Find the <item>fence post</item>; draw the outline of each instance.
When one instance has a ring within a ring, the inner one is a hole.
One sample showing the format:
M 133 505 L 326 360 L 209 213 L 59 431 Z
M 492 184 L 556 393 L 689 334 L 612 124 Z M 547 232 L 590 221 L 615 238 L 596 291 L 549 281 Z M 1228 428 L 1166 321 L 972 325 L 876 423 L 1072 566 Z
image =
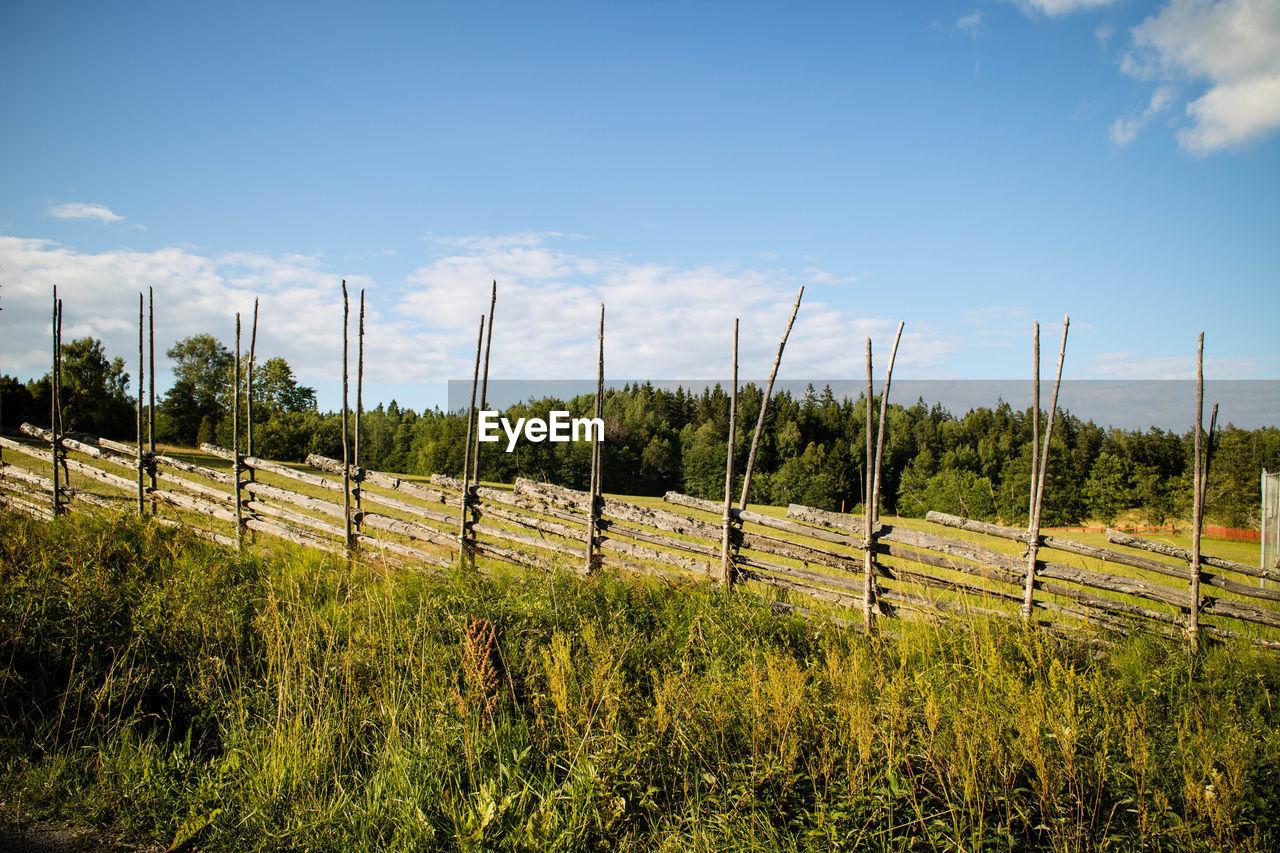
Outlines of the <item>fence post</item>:
M 51 409 L 51 433 L 50 437 L 52 468 L 52 510 L 55 518 L 61 510 L 59 479 L 59 470 L 61 451 L 61 436 L 62 432 L 60 398 L 60 362 L 62 304 L 57 295 L 56 284 L 53 289 L 52 324 Z
M 1029 519 L 1028 528 L 1029 538 L 1026 557 L 1027 562 L 1022 613 L 1024 624 L 1030 624 L 1032 616 L 1036 565 L 1040 540 L 1040 527 L 1043 494 L 1052 432 L 1055 419 L 1069 325 L 1069 316 L 1064 316 L 1064 324 L 1053 394 L 1041 452 L 1037 464 L 1033 448 L 1033 477 L 1031 501 L 1032 510 Z M 1039 392 L 1039 328 L 1037 322 L 1035 348 L 1036 378 L 1036 426 L 1038 430 L 1039 414 L 1038 410 Z
M 145 513 L 145 494 L 146 496 L 143 419 L 145 360 L 144 353 L 144 295 L 139 291 L 139 312 L 138 341 L 139 363 L 137 401 L 137 456 L 136 463 L 137 485 L 137 510 L 139 517 Z
M 149 387 L 148 424 L 148 455 L 147 466 L 150 477 L 150 487 L 153 493 L 151 511 L 153 515 L 158 514 L 158 507 L 154 494 L 158 484 L 156 466 L 154 458 L 156 450 L 155 443 L 155 353 L 154 330 L 154 287 L 149 287 L 148 295 Z
M 487 383 L 488 379 L 494 317 L 496 306 L 496 280 L 492 282 L 491 301 L 484 346 L 483 373 L 480 389 L 480 410 L 484 411 L 487 407 Z M 472 480 L 475 485 L 479 486 L 479 462 L 481 443 L 477 434 L 474 457 L 472 461 Z M 464 469 L 463 476 L 464 483 L 467 478 L 467 473 Z
M 1190 607 L 1188 630 L 1191 652 L 1198 651 L 1199 639 L 1201 537 L 1203 517 L 1202 456 L 1203 394 L 1203 355 L 1204 335 L 1201 331 L 1198 340 L 1196 420 L 1194 426 L 1193 525 L 1193 535 L 1190 586 Z
M 487 318 L 482 314 L 479 322 L 475 362 L 468 409 L 465 447 L 461 481 L 462 485 L 462 504 L 459 517 L 459 565 L 463 566 L 472 551 L 475 517 L 473 502 L 474 492 L 470 485 L 467 474 L 470 466 L 473 438 L 477 384 L 479 380 L 480 356 Z M 478 439 L 478 427 L 475 432 Z
M 363 373 L 363 347 L 365 308 L 365 292 L 362 287 L 360 294 L 360 306 L 358 324 L 357 377 L 355 418 L 354 423 L 354 462 L 356 477 L 354 490 L 355 502 L 355 515 L 354 519 L 355 533 L 357 541 L 362 530 L 363 523 L 362 496 L 363 470 L 361 466 L 361 425 L 363 404 L 362 397 Z
M 882 394 L 874 457 L 872 453 L 871 416 L 873 400 L 871 339 L 867 339 L 867 357 L 868 383 L 866 403 L 867 446 L 866 501 L 864 505 L 864 624 L 870 629 L 873 610 L 872 599 L 875 593 L 874 573 L 879 523 L 880 478 L 887 419 L 887 407 L 893 369 L 904 324 L 900 321 L 886 371 L 886 381 Z
M 886 373 L 886 383 L 882 393 L 875 459 L 874 476 L 874 484 L 873 521 L 878 522 L 880 483 L 885 435 L 887 431 L 886 424 L 888 415 L 887 408 L 893 370 L 902 333 L 905 323 L 900 322 L 897 330 Z
M 744 474 L 744 480 L 739 504 L 739 508 L 743 510 L 747 508 L 749 489 L 752 478 L 759 441 L 764 429 L 766 416 L 774 384 L 782 355 L 799 308 L 805 287 L 800 286 L 790 317 L 784 330 L 773 364 L 765 390 L 755 428 Z
M 584 572 L 589 573 L 597 567 L 597 531 L 600 512 L 601 477 L 602 447 L 602 435 L 597 437 L 595 426 L 591 426 L 591 462 L 589 482 L 589 512 L 586 545 L 587 550 Z M 598 338 L 597 381 L 593 410 L 595 418 L 602 418 L 604 358 L 603 342 L 605 305 L 602 301 L 601 305 Z
M 873 383 L 872 340 L 868 337 L 865 345 L 867 386 L 865 401 L 865 419 L 866 447 L 864 483 L 864 538 L 863 543 L 864 559 L 863 608 L 864 628 L 871 630 L 873 617 L 873 600 L 875 587 L 873 573 L 873 556 L 875 545 L 873 505 L 877 497 L 873 494 L 874 484 L 874 463 L 872 429 Z
M 254 457 L 253 426 L 253 379 L 256 351 L 256 338 L 258 318 L 259 299 L 255 298 L 251 331 L 250 346 L 246 367 L 247 371 L 246 380 L 246 402 L 245 406 L 246 416 L 246 456 Z M 254 477 L 254 471 L 251 467 L 248 472 L 251 481 Z
M 242 457 L 240 451 L 239 428 L 241 324 L 240 314 L 237 312 L 235 332 L 235 358 L 233 382 L 233 415 L 232 419 L 233 445 L 233 476 L 235 499 L 236 533 L 237 549 L 243 549 L 244 531 L 243 506 L 241 485 Z
M 1260 539 L 1260 569 L 1267 569 L 1268 537 L 1267 518 L 1271 510 L 1271 504 L 1269 492 L 1269 474 L 1266 468 L 1263 468 L 1261 473 L 1260 490 L 1261 497 L 1260 506 L 1261 510 Z M 1259 579 L 1260 588 L 1266 589 L 1266 577 Z
M 732 359 L 732 373 L 727 444 L 726 475 L 724 495 L 722 523 L 722 557 L 719 581 L 725 589 L 731 589 L 734 582 L 732 494 L 736 427 L 738 360 L 739 320 L 735 318 L 734 325 Z
M 348 360 L 349 338 L 349 301 L 345 278 L 341 283 L 343 305 L 342 354 L 342 411 L 341 422 L 343 459 L 342 463 L 345 549 L 350 562 L 354 560 L 352 521 L 351 512 L 350 467 L 350 442 L 348 418 L 349 402 L 349 377 Z

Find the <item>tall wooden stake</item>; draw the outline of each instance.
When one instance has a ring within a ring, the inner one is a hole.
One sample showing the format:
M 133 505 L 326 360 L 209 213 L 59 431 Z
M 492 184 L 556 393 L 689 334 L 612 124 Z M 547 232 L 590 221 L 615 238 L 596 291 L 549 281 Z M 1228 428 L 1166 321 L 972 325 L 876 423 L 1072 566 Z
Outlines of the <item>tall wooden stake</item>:
M 865 400 L 866 412 L 865 420 L 866 446 L 864 485 L 864 568 L 863 607 L 864 625 L 868 630 L 872 628 L 874 583 L 874 513 L 873 504 L 875 497 L 873 492 L 874 482 L 874 461 L 872 432 L 873 384 L 872 342 L 869 336 L 866 340 L 866 362 L 867 388 Z
M 900 322 L 895 339 L 886 373 L 886 381 L 881 400 L 875 459 L 873 487 L 873 521 L 878 521 L 880 482 L 885 435 L 887 430 L 887 409 L 893 369 L 903 329 L 905 324 Z
M 256 353 L 256 336 L 258 321 L 259 299 L 255 298 L 251 331 L 249 354 L 247 364 L 246 389 L 246 456 L 254 457 L 253 424 L 253 381 Z M 252 468 L 249 472 L 250 480 L 255 475 Z
M 60 430 L 59 419 L 60 415 L 58 402 L 59 392 L 60 307 L 60 303 L 57 297 L 57 288 L 54 284 L 53 291 L 51 322 L 51 333 L 52 351 L 50 380 L 51 384 L 50 412 L 51 420 L 52 496 L 52 510 L 55 518 L 60 511 L 59 470 Z
M 1 389 L 0 391 L 0 430 L 3 430 L 3 409 L 2 405 L 3 399 L 3 394 Z M 0 468 L 3 468 L 3 448 L 0 446 Z M 3 376 L 3 371 L 1 366 L 0 369 L 0 376 Z M 4 308 L 0 305 L 0 313 Z
M 486 321 L 485 315 L 481 315 L 479 322 L 474 370 L 467 416 L 466 438 L 462 471 L 462 485 L 463 497 L 459 525 L 459 565 L 463 566 L 471 552 L 470 536 L 473 519 L 469 518 L 474 491 L 468 482 L 467 473 L 470 467 L 477 387 L 479 379 L 481 348 L 484 336 Z
M 1037 480 L 1033 490 L 1034 508 L 1033 514 L 1029 522 L 1029 536 L 1022 616 L 1025 623 L 1029 624 L 1032 616 L 1036 563 L 1038 555 L 1042 504 L 1050 445 L 1056 411 L 1069 326 L 1069 316 L 1064 316 L 1063 330 L 1055 380 L 1042 448 L 1039 457 Z
M 363 471 L 361 467 L 361 425 L 363 406 L 362 395 L 363 373 L 363 348 L 365 309 L 365 292 L 362 287 L 360 294 L 360 304 L 358 328 L 357 386 L 356 397 L 354 443 L 354 465 L 358 473 L 354 489 L 356 513 L 355 520 L 355 529 L 357 534 L 361 531 L 363 518 L 362 507 L 362 493 Z
M 1201 479 L 1201 497 L 1202 507 L 1207 503 L 1207 481 L 1215 446 L 1216 422 L 1219 408 L 1219 404 L 1215 403 L 1211 415 L 1210 424 L 1206 439 L 1204 458 L 1203 473 Z
M 1040 409 L 1040 327 L 1037 320 L 1034 324 L 1033 343 L 1033 414 L 1032 425 L 1033 435 L 1028 507 L 1028 532 L 1031 532 L 1036 500 L 1036 486 L 1038 482 Z
M 341 284 L 343 301 L 342 358 L 342 415 L 341 419 L 343 464 L 344 530 L 347 550 L 349 557 L 354 558 L 352 519 L 351 513 L 350 468 L 350 449 L 348 415 L 349 409 L 349 369 L 348 362 L 349 340 L 349 301 L 345 278 Z
M 730 392 L 729 422 L 727 444 L 726 474 L 722 523 L 722 560 L 719 580 L 725 589 L 730 589 L 734 581 L 734 571 L 732 553 L 732 491 L 734 472 L 738 370 L 739 319 L 734 319 L 732 376 Z
M 145 362 L 144 353 L 144 295 L 139 291 L 139 313 L 138 340 L 139 362 L 137 400 L 137 457 L 136 462 L 137 484 L 137 511 L 140 516 L 144 514 L 146 489 L 145 476 L 144 429 L 143 419 Z
M 241 316 L 237 311 L 235 333 L 235 358 L 233 384 L 233 422 L 232 426 L 233 438 L 233 471 L 235 498 L 236 530 L 237 549 L 243 548 L 244 532 L 243 506 L 241 485 L 242 463 L 239 422 L 241 377 L 240 370 L 241 344 Z
M 1197 373 L 1197 392 L 1194 449 L 1193 537 L 1190 588 L 1190 607 L 1188 631 L 1192 651 L 1198 651 L 1199 639 L 1201 540 L 1203 518 L 1202 455 L 1203 401 L 1203 361 L 1204 335 L 1201 331 L 1198 340 Z
M 489 370 L 494 314 L 496 307 L 496 280 L 494 280 L 492 287 L 490 311 L 489 310 L 484 350 L 483 374 L 480 397 L 480 410 L 487 410 L 487 383 Z M 481 448 L 478 433 L 475 444 L 472 472 L 472 480 L 475 485 L 479 485 L 479 464 Z M 464 481 L 467 473 L 464 471 Z
M 149 385 L 148 430 L 148 449 L 151 456 L 148 460 L 148 468 L 150 475 L 150 486 L 153 491 L 157 488 L 157 476 L 154 459 L 156 450 L 155 441 L 155 349 L 154 326 L 154 288 L 149 286 L 148 299 Z M 153 498 L 152 507 L 152 514 L 156 513 L 158 508 Z
M 62 444 L 63 437 L 66 430 L 64 414 L 61 404 L 63 386 L 61 373 L 62 359 L 62 333 L 64 309 L 62 300 L 58 298 L 56 308 L 57 313 L 56 326 L 55 371 L 57 386 L 57 392 L 54 397 L 54 401 L 57 427 L 54 436 L 57 446 L 57 451 L 54 458 L 62 471 L 62 482 L 64 487 L 69 489 L 70 478 L 65 449 Z
M 590 573 L 596 567 L 597 533 L 601 487 L 600 454 L 600 442 L 593 426 L 591 430 L 591 464 L 589 484 L 590 503 L 589 509 L 586 562 L 584 566 L 584 572 Z M 594 406 L 594 417 L 598 418 L 602 417 L 603 392 L 604 353 L 603 344 L 605 306 L 602 301 L 601 306 L 598 341 L 597 379 Z
M 764 429 L 767 410 L 770 403 L 772 391 L 782 355 L 799 308 L 805 287 L 801 286 L 798 291 L 793 308 L 783 333 L 768 379 L 752 439 L 746 467 L 739 505 L 740 509 L 746 509 L 748 500 L 749 489 L 753 474 L 759 442 Z

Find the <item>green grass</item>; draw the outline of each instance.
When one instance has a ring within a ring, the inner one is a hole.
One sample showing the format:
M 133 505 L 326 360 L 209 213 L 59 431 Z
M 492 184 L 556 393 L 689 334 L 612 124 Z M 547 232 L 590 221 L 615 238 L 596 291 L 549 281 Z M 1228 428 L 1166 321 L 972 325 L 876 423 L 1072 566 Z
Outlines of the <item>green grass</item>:
M 979 621 L 933 626 L 902 624 L 897 638 L 868 638 L 826 622 L 778 615 L 751 596 L 608 574 L 585 581 L 561 572 L 493 578 L 395 573 L 273 545 L 271 555 L 233 553 L 130 518 L 67 517 L 51 525 L 0 514 L 0 802 L 25 812 L 102 825 L 167 844 L 189 838 L 204 850 L 528 849 L 733 850 L 1271 850 L 1280 845 L 1280 657 L 1228 644 L 1191 659 L 1180 645 L 1132 639 L 1103 660 L 1035 632 Z

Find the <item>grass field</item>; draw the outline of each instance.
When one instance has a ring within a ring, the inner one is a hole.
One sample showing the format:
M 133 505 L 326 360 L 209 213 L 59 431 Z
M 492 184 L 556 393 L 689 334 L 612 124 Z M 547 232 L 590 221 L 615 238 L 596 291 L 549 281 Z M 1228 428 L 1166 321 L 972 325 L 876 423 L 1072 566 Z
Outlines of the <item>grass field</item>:
M 236 553 L 129 518 L 68 517 L 52 525 L 4 515 L 0 528 L 0 798 L 6 808 L 121 829 L 134 838 L 220 850 L 580 850 L 979 850 L 1271 850 L 1280 844 L 1280 656 L 1227 645 L 1190 658 L 1180 644 L 1134 638 L 1103 659 L 1040 634 L 981 620 L 903 627 L 897 637 L 868 638 L 824 621 L 779 615 L 750 595 L 723 595 L 706 586 L 604 574 L 600 577 L 391 573 L 273 544 L 270 556 Z

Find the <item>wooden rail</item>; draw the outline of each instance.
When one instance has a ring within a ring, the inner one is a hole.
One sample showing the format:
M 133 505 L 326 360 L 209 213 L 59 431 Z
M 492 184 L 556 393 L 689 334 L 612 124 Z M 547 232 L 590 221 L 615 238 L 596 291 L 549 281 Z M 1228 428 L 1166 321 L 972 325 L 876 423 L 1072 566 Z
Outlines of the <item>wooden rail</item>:
M 671 492 L 660 508 L 603 496 L 593 502 L 589 492 L 521 479 L 509 491 L 436 474 L 426 483 L 348 465 L 345 480 L 361 493 L 348 541 L 342 461 L 311 455 L 305 467 L 240 455 L 248 480 L 220 470 L 116 442 L 79 435 L 61 437 L 58 463 L 72 478 L 58 487 L 73 506 L 100 512 L 129 506 L 138 484 L 127 475 L 142 467 L 155 475 L 155 486 L 143 485 L 159 524 L 183 526 L 218 543 L 235 543 L 238 505 L 241 526 L 249 535 L 271 537 L 334 555 L 349 555 L 348 542 L 367 558 L 432 571 L 458 564 L 460 512 L 468 521 L 466 546 L 477 557 L 540 570 L 558 566 L 580 572 L 590 567 L 589 548 L 599 549 L 594 564 L 676 580 L 708 580 L 724 577 L 724 503 Z M 964 614 L 1018 620 L 1029 570 L 1032 576 L 1032 623 L 1046 630 L 1091 636 L 1115 632 L 1179 633 L 1191 608 L 1189 550 L 1108 530 L 1108 546 L 1090 545 L 1041 531 L 1033 564 L 1008 543 L 1027 549 L 1033 538 L 1028 531 L 931 512 L 925 529 L 875 521 L 875 536 L 866 537 L 866 518 L 791 504 L 784 518 L 730 506 L 729 549 L 733 581 L 778 598 L 779 607 L 805 612 L 820 605 L 836 616 L 867 606 L 865 567 L 872 573 L 871 611 L 874 618 L 935 619 Z M 1259 587 L 1250 580 L 1280 580 L 1280 572 L 1202 554 L 1200 613 L 1203 635 L 1280 650 L 1280 590 Z M 0 507 L 50 520 L 52 451 L 2 436 L 0 445 L 10 451 L 0 466 Z M 235 464 L 234 452 L 207 444 L 204 451 Z M 28 426 L 23 431 L 33 439 L 49 441 L 48 431 Z

